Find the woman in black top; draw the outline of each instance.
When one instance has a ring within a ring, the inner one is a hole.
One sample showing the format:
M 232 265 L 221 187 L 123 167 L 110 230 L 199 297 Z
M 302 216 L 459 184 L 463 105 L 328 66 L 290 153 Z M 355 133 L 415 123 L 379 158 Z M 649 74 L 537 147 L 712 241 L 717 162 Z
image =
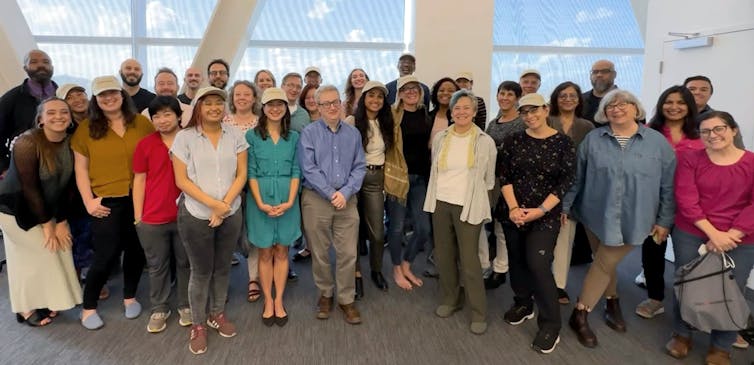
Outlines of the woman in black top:
M 509 257 L 511 286 L 514 292 L 514 305 L 504 314 L 504 320 L 512 325 L 517 325 L 534 317 L 533 298 L 539 308 L 538 321 L 539 330 L 532 345 L 535 350 L 542 353 L 552 352 L 559 341 L 561 322 L 557 289 L 551 269 L 556 241 L 560 227 L 559 216 L 561 208 L 560 200 L 572 185 L 575 171 L 575 150 L 571 139 L 547 125 L 548 107 L 544 98 L 538 94 L 528 94 L 519 100 L 519 112 L 527 126 L 527 130 L 508 136 L 503 145 L 501 164 L 502 193 L 508 208 L 508 220 L 512 223 L 504 226 Z
M 42 102 L 38 108 L 36 121 L 39 127 L 28 131 L 18 137 L 12 148 L 12 156 L 8 172 L 0 185 L 0 226 L 4 234 L 5 251 L 8 261 L 9 295 L 12 309 L 16 314 L 19 323 L 26 323 L 31 326 L 43 326 L 50 323 L 60 310 L 69 309 L 82 302 L 82 294 L 74 266 L 71 250 L 72 238 L 67 219 L 73 191 L 73 157 L 66 131 L 72 121 L 72 112 L 64 100 L 53 97 Z

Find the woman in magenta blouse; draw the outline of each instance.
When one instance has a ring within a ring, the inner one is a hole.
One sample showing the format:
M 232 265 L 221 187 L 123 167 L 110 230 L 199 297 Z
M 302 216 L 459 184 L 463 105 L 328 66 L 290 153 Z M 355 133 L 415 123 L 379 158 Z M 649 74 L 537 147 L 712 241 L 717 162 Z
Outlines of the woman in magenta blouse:
M 714 110 L 700 116 L 699 133 L 705 146 L 705 150 L 693 150 L 679 153 L 675 179 L 675 195 L 677 206 L 674 228 L 672 232 L 676 269 L 699 256 L 698 247 L 703 244 L 711 252 L 726 252 L 736 263 L 734 274 L 738 285 L 744 290 L 749 272 L 754 264 L 754 153 L 737 148 L 733 142 L 735 135 L 739 133 L 738 125 L 729 113 Z M 666 346 L 667 353 L 676 358 L 682 358 L 687 355 L 691 346 L 691 330 L 681 317 L 678 302 L 674 297 L 674 334 Z M 730 350 L 737 336 L 736 331 L 720 331 L 712 330 L 710 338 L 710 348 L 706 359 L 707 363 L 730 364 Z
M 694 97 L 686 87 L 675 85 L 665 90 L 658 99 L 655 109 L 655 113 L 648 123 L 648 127 L 652 128 L 663 134 L 673 148 L 677 155 L 685 151 L 704 149 L 704 144 L 700 138 L 697 126 L 697 109 L 695 108 Z M 641 317 L 649 319 L 666 311 L 663 304 L 665 289 L 664 275 L 665 267 L 665 254 L 667 246 L 667 239 L 656 243 L 651 236 L 647 236 L 642 246 L 642 263 L 648 298 L 636 306 L 635 313 Z

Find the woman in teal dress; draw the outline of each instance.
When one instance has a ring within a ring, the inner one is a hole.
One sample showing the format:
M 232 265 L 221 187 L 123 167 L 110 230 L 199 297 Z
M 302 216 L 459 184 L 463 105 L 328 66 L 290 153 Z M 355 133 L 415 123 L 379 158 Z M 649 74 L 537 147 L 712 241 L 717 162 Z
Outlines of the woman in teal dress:
M 262 322 L 269 327 L 275 324 L 282 326 L 287 323 L 288 316 L 283 304 L 283 297 L 288 271 L 288 249 L 290 244 L 301 236 L 300 225 L 301 218 L 298 197 L 300 174 L 296 156 L 296 148 L 299 137 L 298 132 L 289 129 L 291 117 L 287 104 L 287 97 L 281 88 L 268 88 L 262 95 L 263 114 L 260 118 L 257 126 L 246 133 L 246 139 L 249 145 L 248 173 L 250 192 L 249 201 L 254 201 L 256 205 L 249 204 L 246 213 L 249 241 L 259 249 L 259 274 L 264 300 L 264 308 L 262 314 Z M 275 298 L 272 297 L 273 282 L 275 287 Z

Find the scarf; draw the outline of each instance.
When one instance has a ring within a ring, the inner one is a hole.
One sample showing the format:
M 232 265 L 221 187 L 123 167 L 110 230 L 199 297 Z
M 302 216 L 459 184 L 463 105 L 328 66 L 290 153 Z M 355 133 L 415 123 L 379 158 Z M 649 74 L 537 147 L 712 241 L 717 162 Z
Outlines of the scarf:
M 403 109 L 399 106 L 392 109 L 394 121 L 394 140 L 391 148 L 385 152 L 384 185 L 384 189 L 386 194 L 393 197 L 399 201 L 402 205 L 406 204 L 409 187 L 408 174 L 408 169 L 403 152 L 403 145 L 401 125 L 403 114 Z
M 448 133 L 443 139 L 439 156 L 439 162 L 438 166 L 441 171 L 447 170 L 447 158 L 450 142 L 453 137 L 464 138 L 471 135 L 467 148 L 467 167 L 469 168 L 473 167 L 475 156 L 474 151 L 475 147 L 474 147 L 476 139 L 480 131 L 478 127 L 474 126 L 464 133 L 459 133 L 455 131 L 455 125 L 452 125 L 447 129 Z

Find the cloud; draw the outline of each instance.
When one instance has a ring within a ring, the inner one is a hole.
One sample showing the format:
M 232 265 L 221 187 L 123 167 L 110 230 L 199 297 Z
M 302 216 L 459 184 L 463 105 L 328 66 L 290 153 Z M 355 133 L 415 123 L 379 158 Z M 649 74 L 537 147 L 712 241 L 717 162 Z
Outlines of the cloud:
M 314 19 L 323 19 L 329 13 L 334 10 L 329 6 L 327 2 L 323 0 L 316 0 L 312 8 L 307 12 L 307 17 Z
M 346 36 L 346 41 L 349 42 L 361 42 L 365 41 L 365 31 L 362 29 L 352 29 Z
M 604 7 L 599 7 L 593 12 L 584 11 L 584 10 L 578 12 L 576 16 L 576 22 L 581 23 L 603 19 L 611 17 L 614 15 L 614 11 Z
M 562 47 L 590 47 L 592 39 L 587 37 L 583 38 L 572 37 L 561 40 L 554 40 L 547 45 L 551 46 Z
M 177 15 L 175 11 L 158 1 L 150 1 L 146 7 L 146 24 L 148 32 L 153 32 L 157 30 L 167 31 L 168 34 L 160 34 L 163 36 L 177 36 L 172 31 L 173 24 L 177 23 Z

